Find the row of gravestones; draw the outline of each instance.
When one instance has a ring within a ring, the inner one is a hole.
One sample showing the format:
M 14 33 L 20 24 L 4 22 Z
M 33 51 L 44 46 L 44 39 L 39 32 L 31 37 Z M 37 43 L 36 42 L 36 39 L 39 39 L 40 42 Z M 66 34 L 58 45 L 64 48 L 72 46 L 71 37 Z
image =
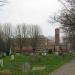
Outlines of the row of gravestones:
M 32 67 L 32 69 L 30 65 L 27 61 L 26 63 L 22 64 L 21 68 L 22 66 L 22 72 L 28 72 L 32 70 L 32 71 L 37 70 L 42 70 L 46 69 L 46 66 L 42 66 Z

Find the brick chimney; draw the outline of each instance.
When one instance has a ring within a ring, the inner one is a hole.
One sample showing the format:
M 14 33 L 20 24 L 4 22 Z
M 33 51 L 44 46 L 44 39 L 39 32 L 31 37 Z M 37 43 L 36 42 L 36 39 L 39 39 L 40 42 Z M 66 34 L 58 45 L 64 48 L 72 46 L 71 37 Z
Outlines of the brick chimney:
M 56 28 L 55 31 L 55 52 L 58 52 L 59 54 L 60 50 L 60 33 L 59 28 Z

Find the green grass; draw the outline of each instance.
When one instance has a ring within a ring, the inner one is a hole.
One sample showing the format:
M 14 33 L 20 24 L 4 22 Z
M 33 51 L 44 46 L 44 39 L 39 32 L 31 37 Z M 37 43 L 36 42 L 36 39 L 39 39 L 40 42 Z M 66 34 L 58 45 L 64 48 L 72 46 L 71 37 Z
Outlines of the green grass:
M 43 56 L 35 56 L 35 57 L 23 55 L 15 55 L 15 58 L 14 63 L 12 66 L 10 63 L 10 57 L 9 56 L 5 57 L 4 58 L 4 67 L 0 69 L 2 70 L 6 70 L 4 69 L 9 70 L 12 72 L 12 75 L 47 75 L 54 70 L 58 68 L 62 65 L 70 61 L 74 56 L 64 55 L 64 58 L 63 56 L 59 56 L 52 54 L 51 55 Z M 44 66 L 47 68 L 44 70 L 38 70 L 34 71 L 30 70 L 29 72 L 23 73 L 21 67 L 21 65 L 25 63 L 26 62 L 30 63 L 31 68 L 37 66 L 37 67 L 40 66 Z

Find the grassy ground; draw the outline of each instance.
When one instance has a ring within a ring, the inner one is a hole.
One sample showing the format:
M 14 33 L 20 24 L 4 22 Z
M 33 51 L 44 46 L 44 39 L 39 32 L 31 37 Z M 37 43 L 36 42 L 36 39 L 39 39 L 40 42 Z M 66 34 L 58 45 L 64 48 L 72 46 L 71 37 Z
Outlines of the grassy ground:
M 52 54 L 51 55 L 43 56 L 35 56 L 35 57 L 23 55 L 15 55 L 15 58 L 14 63 L 12 66 L 10 63 L 10 57 L 9 56 L 5 57 L 4 58 L 4 67 L 2 68 L 0 68 L 2 70 L 8 70 L 12 72 L 12 75 L 48 75 L 48 74 L 62 65 L 66 63 L 74 57 L 75 56 L 66 55 L 63 57 L 64 56 L 59 56 Z M 34 71 L 30 70 L 29 72 L 23 73 L 21 67 L 22 64 L 26 63 L 27 62 L 30 64 L 31 68 L 34 67 L 44 66 L 47 68 L 43 70 L 38 70 Z

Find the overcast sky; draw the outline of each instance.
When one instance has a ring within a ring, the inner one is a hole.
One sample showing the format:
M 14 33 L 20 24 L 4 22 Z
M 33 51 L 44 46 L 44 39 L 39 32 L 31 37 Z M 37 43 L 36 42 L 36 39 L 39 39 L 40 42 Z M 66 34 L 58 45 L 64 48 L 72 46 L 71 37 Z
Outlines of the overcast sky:
M 52 25 L 48 23 L 49 16 L 50 16 L 59 11 L 61 6 L 60 7 L 60 3 L 56 0 L 9 0 L 9 2 L 6 6 L 2 7 L 0 7 L 0 23 L 7 23 L 5 22 L 9 23 L 13 23 L 14 27 L 16 24 L 22 23 L 31 24 L 36 24 L 40 26 L 42 30 L 44 35 L 49 36 L 50 36 L 54 35 L 54 31 L 55 27 L 58 27 L 58 25 L 56 26 L 52 26 Z

